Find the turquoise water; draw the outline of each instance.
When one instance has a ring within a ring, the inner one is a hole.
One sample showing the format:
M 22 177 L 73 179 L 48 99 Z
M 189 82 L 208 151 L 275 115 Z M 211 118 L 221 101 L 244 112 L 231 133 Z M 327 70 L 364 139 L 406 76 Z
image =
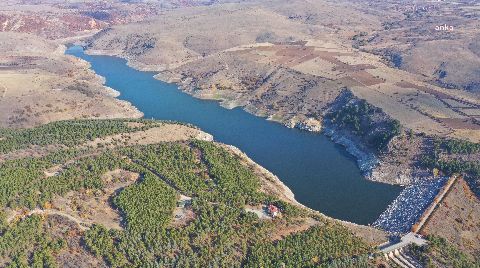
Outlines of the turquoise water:
M 275 174 L 292 190 L 299 202 L 332 217 L 361 224 L 373 223 L 377 218 L 398 195 L 401 187 L 371 182 L 364 179 L 353 158 L 341 147 L 335 144 L 323 135 L 284 127 L 280 124 L 251 115 L 239 108 L 231 110 L 222 108 L 217 102 L 196 99 L 180 91 L 175 84 L 164 83 L 153 78 L 154 73 L 138 71 L 127 66 L 125 60 L 108 56 L 92 56 L 84 54 L 81 47 L 70 47 L 66 53 L 81 58 L 91 63 L 93 71 L 106 78 L 106 85 L 113 88 L 121 93 L 120 99 L 130 102 L 145 114 L 145 118 L 180 121 L 190 123 L 213 135 L 215 140 L 238 147 L 255 161 Z

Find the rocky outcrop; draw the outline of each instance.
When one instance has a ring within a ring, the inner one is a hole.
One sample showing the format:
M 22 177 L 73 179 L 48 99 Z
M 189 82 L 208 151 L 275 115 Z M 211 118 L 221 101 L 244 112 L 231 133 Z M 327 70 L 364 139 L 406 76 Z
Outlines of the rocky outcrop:
M 358 141 L 354 141 L 354 138 L 347 135 L 341 131 L 332 126 L 324 127 L 324 132 L 330 139 L 336 143 L 344 146 L 349 153 L 357 159 L 357 163 L 361 171 L 368 177 L 372 171 L 379 163 L 379 161 L 375 154 L 369 151 L 361 145 Z
M 312 118 L 307 118 L 307 119 L 300 122 L 297 122 L 295 125 L 296 128 L 303 130 L 314 132 L 319 132 L 322 130 L 322 126 L 320 121 L 316 119 Z

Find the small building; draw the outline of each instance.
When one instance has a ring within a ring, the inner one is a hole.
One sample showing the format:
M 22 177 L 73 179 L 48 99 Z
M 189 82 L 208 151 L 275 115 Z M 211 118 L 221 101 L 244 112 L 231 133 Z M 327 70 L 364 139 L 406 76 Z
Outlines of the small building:
M 177 207 L 180 208 L 186 208 L 190 206 L 191 206 L 191 200 L 179 200 L 177 203 Z
M 184 209 L 190 207 L 192 203 L 192 198 L 184 195 L 180 194 L 179 200 L 177 202 L 177 208 L 181 208 Z
M 269 213 L 272 218 L 273 216 L 273 218 L 277 216 L 279 212 L 279 208 L 276 206 L 272 204 L 271 204 L 267 207 L 268 213 Z

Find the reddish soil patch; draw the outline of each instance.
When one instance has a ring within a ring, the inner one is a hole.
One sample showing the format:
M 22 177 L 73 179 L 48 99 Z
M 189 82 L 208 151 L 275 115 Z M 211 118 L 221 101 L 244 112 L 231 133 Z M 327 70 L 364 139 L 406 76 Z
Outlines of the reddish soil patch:
M 290 67 L 296 66 L 297 65 L 308 61 L 314 59 L 318 57 L 319 56 L 314 53 L 310 53 L 310 54 L 304 56 L 298 59 L 296 59 L 289 64 Z
M 284 64 L 289 63 L 288 66 L 294 66 L 301 63 L 317 57 L 313 47 L 295 46 L 283 46 L 277 47 L 277 51 L 274 55 L 280 58 L 276 61 L 278 64 Z
M 368 64 L 359 64 L 351 65 L 343 62 L 337 59 L 336 57 L 341 56 L 350 56 L 353 54 L 349 53 L 328 52 L 324 51 L 316 51 L 315 53 L 322 59 L 327 61 L 333 64 L 337 65 L 336 69 L 339 70 L 351 72 L 356 72 L 365 70 L 370 69 L 376 69 L 376 67 L 372 65 Z
M 360 64 L 352 65 L 342 62 L 335 57 L 342 56 L 346 56 L 353 55 L 350 53 L 345 53 L 322 51 L 316 51 L 314 47 L 310 46 L 296 45 L 275 45 L 277 46 L 262 47 L 254 48 L 260 51 L 274 51 L 277 58 L 276 63 L 279 64 L 285 64 L 292 67 L 297 65 L 319 57 L 324 60 L 336 65 L 336 69 L 342 70 L 350 72 L 356 72 L 365 70 L 370 69 L 375 69 L 376 67 L 372 65 L 368 64 Z
M 289 46 L 291 47 L 286 47 L 276 52 L 276 56 L 291 57 L 298 57 L 303 56 L 308 53 L 312 53 L 314 50 L 314 48 L 312 47 L 295 47 Z
M 75 16 L 67 15 L 69 16 L 64 16 L 59 19 L 67 26 L 69 30 L 74 31 L 82 31 L 87 30 L 100 29 L 106 26 L 106 24 L 100 21 L 84 16 Z M 94 24 L 90 24 L 93 20 Z
M 431 94 L 440 99 L 454 99 L 449 95 L 424 86 L 420 86 L 409 82 L 404 82 L 406 81 L 402 82 L 399 82 L 395 84 L 398 86 L 404 88 L 412 88 L 420 90 L 425 92 Z
M 365 86 L 370 86 L 384 83 L 384 81 L 382 79 L 374 77 L 374 76 L 369 73 L 365 71 L 358 71 L 351 74 L 350 73 L 350 77 Z
M 327 61 L 333 64 L 340 66 L 340 68 L 345 65 L 349 65 L 342 62 L 335 57 L 340 56 L 349 56 L 353 54 L 349 53 L 341 53 L 337 52 L 319 51 L 314 52 L 322 59 Z
M 174 217 L 172 222 L 171 223 L 172 226 L 176 228 L 186 226 L 195 219 L 196 216 L 192 209 L 182 208 L 176 208 L 174 212 Z
M 343 64 L 336 69 L 341 70 L 343 70 L 353 72 L 361 71 L 369 69 L 376 69 L 376 67 L 372 65 L 368 64 L 359 64 L 355 65 Z
M 276 63 L 281 65 L 282 64 L 286 64 L 292 61 L 293 59 L 294 61 L 294 58 L 288 57 L 281 57 L 283 58 L 278 58 L 280 59 L 276 60 Z

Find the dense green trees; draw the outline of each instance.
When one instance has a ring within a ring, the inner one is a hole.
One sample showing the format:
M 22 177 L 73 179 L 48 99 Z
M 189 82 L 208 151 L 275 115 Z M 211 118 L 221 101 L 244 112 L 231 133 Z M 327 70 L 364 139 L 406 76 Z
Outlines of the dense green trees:
M 0 144 L 0 153 L 4 153 L 25 148 L 32 145 L 49 145 L 54 144 L 70 146 L 76 145 L 87 140 L 93 140 L 96 138 L 122 133 L 143 130 L 153 127 L 161 123 L 161 122 L 145 120 L 77 120 L 75 121 L 59 121 L 40 126 L 40 127 L 29 129 L 20 129 L 16 130 L 8 129 L 0 129 Z M 142 123 L 138 126 L 129 126 L 129 122 Z
M 436 156 L 426 155 L 428 156 L 423 156 L 421 160 L 421 164 L 427 167 L 432 168 L 437 168 L 447 175 L 466 173 L 475 177 L 480 176 L 480 163 L 476 162 L 472 162 L 466 161 L 459 159 L 443 160 L 435 157 Z
M 113 267 L 140 267 L 160 265 L 187 267 L 240 267 L 248 264 L 254 267 L 261 263 L 253 260 L 262 260 L 270 255 L 250 255 L 261 251 L 262 246 L 267 248 L 264 252 L 274 251 L 274 242 L 267 242 L 275 231 L 277 222 L 260 220 L 255 214 L 245 213 L 244 204 L 259 204 L 267 201 L 274 202 L 283 209 L 286 222 L 291 217 L 302 215 L 299 209 L 259 192 L 259 180 L 240 160 L 219 146 L 208 142 L 196 141 L 191 144 L 164 144 L 127 148 L 121 150 L 144 170 L 145 179 L 121 192 L 113 201 L 126 216 L 127 227 L 125 231 L 108 231 L 100 227 L 96 227 L 88 231 L 86 237 L 87 244 L 94 254 L 104 257 Z M 287 251 L 276 254 L 293 261 L 304 257 L 313 258 L 318 255 L 317 265 L 335 264 L 344 266 L 351 262 L 358 266 L 364 263 L 364 258 L 351 259 L 352 256 L 360 256 L 370 249 L 343 228 L 328 223 L 323 226 L 290 238 L 289 242 L 280 247 Z M 177 189 L 183 194 L 193 196 L 192 209 L 195 214 L 195 220 L 183 228 L 174 228 L 168 225 L 174 203 L 175 197 L 173 189 Z M 333 259 L 326 256 L 336 256 Z
M 290 266 L 297 260 L 304 266 L 327 266 L 348 267 L 352 265 L 363 265 L 363 255 L 370 249 L 345 229 L 324 220 L 323 225 L 276 242 L 271 239 L 277 229 L 307 215 L 306 211 L 261 192 L 259 178 L 242 161 L 220 145 L 203 141 L 193 141 L 189 143 L 165 143 L 141 146 L 58 150 L 42 157 L 28 158 L 6 161 L 0 164 L 0 256 L 8 258 L 7 263 L 12 267 L 55 267 L 55 254 L 65 246 L 65 242 L 50 237 L 43 218 L 37 215 L 30 216 L 16 223 L 6 224 L 3 209 L 8 208 L 30 208 L 41 207 L 56 196 L 83 189 L 104 189 L 102 175 L 111 170 L 122 169 L 139 173 L 142 179 L 112 195 L 112 204 L 123 215 L 125 230 L 110 230 L 96 224 L 84 233 L 83 240 L 85 247 L 94 255 L 105 260 L 110 267 L 256 267 L 261 264 L 277 265 L 282 262 Z M 33 144 L 63 144 L 68 146 L 96 137 L 131 131 L 127 121 L 107 120 L 96 122 L 90 127 L 83 121 L 68 121 L 29 130 L 15 139 L 13 131 L 1 130 L 0 134 L 9 141 L 0 146 L 4 152 L 18 148 L 25 148 Z M 171 224 L 174 219 L 173 213 L 179 193 L 192 197 L 191 212 L 195 216 L 181 228 Z M 261 220 L 256 214 L 245 211 L 245 205 L 258 205 L 273 202 L 282 209 L 283 219 Z M 58 173 L 46 175 L 45 171 L 55 166 Z
M 0 164 L 0 206 L 8 206 L 13 208 L 22 207 L 33 208 L 37 206 L 41 206 L 55 195 L 62 195 L 72 190 L 77 190 L 83 188 L 100 189 L 103 185 L 101 179 L 101 175 L 109 171 L 126 165 L 126 163 L 115 154 L 109 151 L 95 155 L 91 155 L 87 157 L 82 157 L 71 163 L 64 165 L 60 170 L 58 175 L 47 177 L 44 172 L 48 168 L 52 167 L 52 163 L 60 160 L 65 161 L 76 154 L 70 152 L 58 153 L 39 158 L 27 158 L 10 161 Z
M 189 146 L 177 144 L 167 144 L 144 146 L 123 149 L 123 153 L 127 155 L 136 163 L 159 175 L 169 184 L 179 190 L 185 195 L 201 197 L 214 202 L 222 201 L 240 205 L 251 202 L 258 202 L 267 198 L 257 191 L 260 183 L 251 170 L 242 164 L 239 159 L 224 149 L 210 142 L 196 141 Z
M 211 187 L 213 185 L 206 172 L 202 172 L 205 170 L 205 165 L 198 160 L 190 147 L 180 144 L 160 144 L 155 145 L 132 147 L 123 149 L 122 153 L 128 156 L 132 161 L 140 166 L 150 170 L 161 177 L 172 186 L 180 190 L 186 195 L 191 196 L 208 195 Z
M 335 124 L 343 128 L 350 129 L 355 134 L 363 138 L 368 146 L 378 151 L 383 150 L 388 144 L 391 139 L 401 133 L 401 126 L 398 120 L 387 119 L 375 120 L 375 114 L 382 115 L 382 110 L 369 104 L 364 100 L 358 100 L 349 102 L 341 108 L 328 114 L 327 117 Z
M 426 237 L 430 244 L 420 247 L 421 246 L 412 245 L 409 250 L 415 255 L 417 259 L 421 261 L 426 267 L 431 268 L 437 267 L 437 264 L 441 264 L 445 267 L 460 268 L 480 268 L 480 259 L 474 260 L 450 243 L 445 239 L 441 237 L 430 235 Z
M 50 236 L 45 228 L 44 221 L 41 216 L 33 215 L 17 223 L 5 230 L 0 237 L 0 255 L 4 258 L 9 258 L 13 261 L 7 267 L 57 267 L 53 254 L 65 247 L 65 242 L 61 239 L 55 239 Z
M 110 252 L 120 252 L 129 261 L 127 266 L 140 267 L 148 264 L 204 267 L 216 262 L 220 267 L 241 265 L 241 256 L 246 255 L 248 242 L 267 238 L 269 222 L 261 222 L 257 216 L 245 212 L 243 208 L 246 202 L 258 202 L 267 196 L 258 192 L 259 184 L 258 178 L 235 157 L 219 146 L 210 143 L 197 141 L 191 144 L 163 144 L 125 148 L 120 151 L 134 162 L 129 168 L 143 172 L 144 180 L 127 188 L 114 198 L 114 202 L 126 216 L 127 228 L 125 232 L 105 232 L 97 227 L 88 232 L 88 244 L 94 253 L 104 257 L 113 266 L 123 266 L 122 261 L 110 256 Z M 197 218 L 185 228 L 178 229 L 167 226 L 172 218 L 172 209 L 175 204 L 176 198 L 174 189 L 193 197 L 192 208 Z M 97 244 L 96 241 L 118 241 L 114 249 L 108 249 L 112 245 L 103 243 Z M 109 235 L 109 240 L 104 236 Z
M 93 253 L 104 258 L 107 263 L 113 267 L 123 267 L 128 263 L 125 256 L 119 252 L 116 248 L 114 244 L 114 237 L 110 233 L 105 227 L 97 225 L 95 225 L 85 234 L 84 239 L 86 244 Z
M 480 176 L 480 163 L 477 161 L 469 161 L 461 157 L 462 156 L 475 154 L 480 152 L 480 144 L 470 142 L 461 140 L 449 139 L 435 139 L 433 142 L 433 150 L 428 154 L 423 156 L 420 160 L 420 164 L 429 168 L 437 168 L 447 175 L 451 175 L 455 173 L 465 173 L 476 178 Z
M 163 231 L 166 226 L 170 223 L 172 216 L 172 212 L 176 205 L 176 194 L 173 189 L 150 173 L 146 173 L 141 183 L 135 184 L 124 189 L 119 195 L 114 198 L 114 204 L 124 213 L 127 224 L 127 229 L 131 232 L 137 234 L 144 234 L 151 235 Z
M 463 140 L 453 139 L 448 139 L 450 140 L 446 140 L 436 141 L 438 142 L 443 146 L 448 153 L 453 154 L 471 154 L 480 152 L 480 144 L 467 141 Z
M 357 133 L 361 133 L 365 131 L 365 129 L 362 129 L 362 121 L 365 120 L 368 125 L 370 123 L 370 119 L 369 115 L 375 112 L 375 108 L 362 99 L 357 102 L 350 102 L 346 105 L 340 109 L 333 112 L 327 115 L 332 121 L 339 125 L 343 127 L 350 127 L 353 131 Z
M 335 224 L 328 223 L 323 226 L 312 227 L 307 231 L 289 236 L 285 239 L 275 242 L 263 241 L 259 243 L 249 251 L 245 267 L 310 267 L 321 266 L 330 267 L 334 262 L 337 266 L 341 263 L 346 265 L 349 263 L 343 259 L 353 260 L 352 256 L 359 257 L 357 262 L 353 262 L 351 266 L 345 267 L 366 267 L 367 263 L 364 257 L 370 250 L 364 243 L 350 234 L 348 230 Z
M 252 171 L 240 163 L 239 159 L 235 157 L 230 153 L 211 142 L 197 141 L 193 145 L 201 150 L 202 156 L 208 167 L 208 171 L 216 186 L 214 190 L 218 193 L 215 199 L 235 205 L 242 205 L 248 203 L 257 203 L 265 199 L 265 196 L 261 195 L 258 191 L 260 185 L 259 181 L 255 176 Z

